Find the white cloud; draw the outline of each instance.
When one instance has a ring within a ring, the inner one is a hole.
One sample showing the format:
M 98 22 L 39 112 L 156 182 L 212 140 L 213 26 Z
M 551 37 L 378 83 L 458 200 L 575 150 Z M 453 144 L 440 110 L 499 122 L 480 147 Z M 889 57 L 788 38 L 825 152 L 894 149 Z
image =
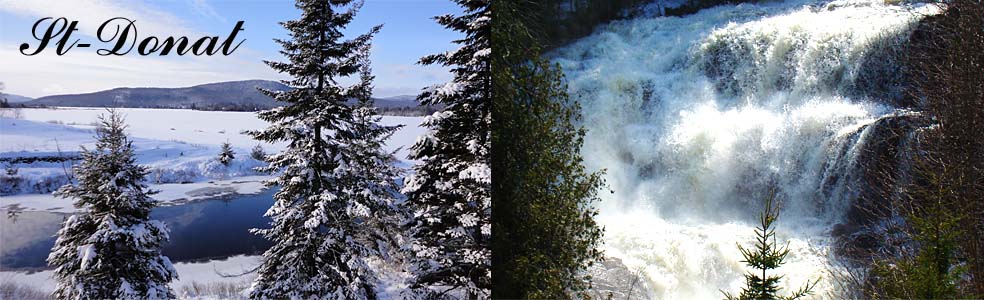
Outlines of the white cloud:
M 148 36 L 152 35 L 163 36 L 200 36 L 201 34 L 191 28 L 180 18 L 171 14 L 145 6 L 140 1 L 85 0 L 52 0 L 50 1 L 4 1 L 0 7 L 0 11 L 33 18 L 52 17 L 65 17 L 71 20 L 79 21 L 79 33 L 95 37 L 99 26 L 108 20 L 117 17 L 125 17 L 136 21 L 137 26 L 140 36 Z
M 374 68 L 374 72 L 376 76 L 376 87 L 374 92 L 377 96 L 382 97 L 401 95 L 415 95 L 420 93 L 422 89 L 428 86 L 449 81 L 454 77 L 446 67 L 432 66 L 426 66 L 411 64 L 384 64 Z
M 15 45 L 0 45 L 0 61 L 4 61 L 4 66 L 0 71 L 0 81 L 6 82 L 7 92 L 35 97 L 63 93 L 84 93 L 125 86 L 180 87 L 229 80 L 281 78 L 261 62 L 260 54 L 243 47 L 239 49 L 231 56 L 178 57 L 173 53 L 166 57 L 137 55 L 135 50 L 124 56 L 97 56 L 96 49 L 111 47 L 92 39 L 82 38 L 83 42 L 92 41 L 93 48 L 76 48 L 61 56 L 56 56 L 51 48 L 33 56 L 23 56 Z M 117 17 L 124 17 L 135 20 L 139 39 L 149 36 L 210 36 L 194 29 L 178 16 L 162 11 L 140 1 L 94 0 L 56 0 L 52 1 L 0 1 L 0 12 L 32 18 L 53 17 L 63 17 L 78 21 L 79 34 L 95 38 L 98 27 L 107 20 Z M 200 1 L 192 1 L 204 13 L 215 13 L 207 3 Z
M 245 44 L 230 56 L 197 56 L 179 57 L 173 53 L 168 56 L 139 56 L 135 50 L 124 56 L 97 56 L 96 49 L 109 47 L 92 38 L 82 38 L 83 42 L 91 42 L 93 48 L 76 48 L 59 57 L 50 48 L 37 55 L 24 57 L 17 48 L 21 41 L 13 45 L 0 43 L 0 61 L 4 62 L 0 72 L 0 82 L 6 83 L 6 92 L 34 97 L 66 93 L 84 93 L 120 87 L 152 86 L 157 87 L 180 87 L 220 81 L 252 79 L 281 79 L 286 76 L 277 73 L 262 63 L 262 59 L 284 60 L 280 57 L 268 57 L 277 54 L 256 52 Z M 197 37 L 215 35 L 198 31 L 180 17 L 154 7 L 154 1 L 90 0 L 15 1 L 0 0 L 0 14 L 18 15 L 33 19 L 44 17 L 64 17 L 79 21 L 79 34 L 95 38 L 99 26 L 108 19 L 121 16 L 136 20 L 139 38 L 150 36 L 180 36 Z M 419 93 L 420 89 L 428 85 L 449 80 L 451 76 L 445 68 L 408 64 L 381 64 L 373 67 L 377 77 L 375 94 L 380 97 Z M 203 16 L 218 19 L 222 17 L 204 0 L 188 0 L 187 5 Z M 32 47 L 38 42 L 31 42 Z

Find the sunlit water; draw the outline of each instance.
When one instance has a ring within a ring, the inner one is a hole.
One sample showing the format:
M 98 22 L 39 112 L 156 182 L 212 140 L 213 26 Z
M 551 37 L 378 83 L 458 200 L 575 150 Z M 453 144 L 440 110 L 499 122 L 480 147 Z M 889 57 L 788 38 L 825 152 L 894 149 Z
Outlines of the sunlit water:
M 915 22 L 933 9 L 924 6 L 902 7 L 867 1 L 801 2 L 716 7 L 685 18 L 637 18 L 600 27 L 595 33 L 549 55 L 564 68 L 572 98 L 581 102 L 588 132 L 582 153 L 589 168 L 606 171 L 605 177 L 613 193 L 601 192 L 599 223 L 605 227 L 603 251 L 646 279 L 648 291 L 634 293 L 635 297 L 667 299 L 721 299 L 721 290 L 737 292 L 744 283 L 745 268 L 735 242 L 749 244 L 753 239 L 756 215 L 762 210 L 764 196 L 773 188 L 781 200 L 782 210 L 777 230 L 780 241 L 788 241 L 791 250 L 786 264 L 777 271 L 785 274 L 782 286 L 787 290 L 798 288 L 810 278 L 821 278 L 818 295 L 833 288 L 827 273 L 832 256 L 830 230 L 838 222 L 856 194 L 857 148 L 866 141 L 867 124 L 898 111 L 889 100 L 897 90 L 888 79 L 894 62 L 883 55 L 908 36 Z

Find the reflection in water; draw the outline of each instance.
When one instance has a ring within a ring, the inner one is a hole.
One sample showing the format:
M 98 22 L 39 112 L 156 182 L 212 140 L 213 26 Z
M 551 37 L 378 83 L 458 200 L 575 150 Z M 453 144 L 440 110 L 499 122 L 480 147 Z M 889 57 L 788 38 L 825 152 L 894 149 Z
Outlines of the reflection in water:
M 0 269 L 6 270 L 18 267 L 41 267 L 45 266 L 44 262 L 51 247 L 54 243 L 54 235 L 67 215 L 47 212 L 20 211 L 11 215 L 8 210 L 7 217 L 0 217 L 0 265 Z
M 16 222 L 17 218 L 17 217 L 26 209 L 21 207 L 17 204 L 13 204 L 15 205 L 10 205 L 6 207 L 7 213 L 7 218 L 12 222 Z
M 270 220 L 263 215 L 273 202 L 272 196 L 275 191 L 271 189 L 255 195 L 242 195 L 223 199 L 202 201 L 183 205 L 155 208 L 150 217 L 165 222 L 170 230 L 170 242 L 164 246 L 163 253 L 174 262 L 225 257 L 240 254 L 255 254 L 261 252 L 270 246 L 269 242 L 259 236 L 249 233 L 249 228 L 267 228 Z M 0 270 L 45 268 L 48 254 L 55 241 L 55 234 L 63 221 L 69 215 L 56 213 L 27 211 L 14 213 L 0 219 Z

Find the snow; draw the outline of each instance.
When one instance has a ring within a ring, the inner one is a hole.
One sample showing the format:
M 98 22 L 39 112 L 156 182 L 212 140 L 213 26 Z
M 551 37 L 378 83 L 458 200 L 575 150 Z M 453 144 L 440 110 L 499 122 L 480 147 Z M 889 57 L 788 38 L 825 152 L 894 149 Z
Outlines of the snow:
M 190 262 L 173 264 L 177 270 L 179 277 L 172 282 L 171 286 L 181 299 L 221 299 L 221 297 L 212 297 L 200 295 L 190 295 L 186 292 L 195 284 L 201 285 L 206 284 L 228 284 L 246 286 L 256 276 L 252 274 L 247 274 L 240 276 L 225 277 L 221 275 L 237 275 L 246 273 L 259 264 L 261 256 L 247 256 L 239 255 L 220 260 L 215 260 L 203 262 Z M 56 283 L 52 277 L 53 269 L 38 272 L 8 271 L 0 271 L 0 283 L 14 283 L 31 287 L 46 292 L 54 290 Z
M 132 140 L 138 162 L 150 168 L 152 173 L 147 177 L 151 183 L 197 183 L 261 175 L 252 169 L 264 164 L 249 157 L 250 150 L 259 143 L 266 153 L 274 153 L 283 149 L 283 144 L 263 144 L 240 132 L 265 128 L 268 124 L 251 112 L 223 112 L 165 109 L 133 109 L 121 108 L 128 125 L 127 132 Z M 94 121 L 107 110 L 99 108 L 63 108 L 23 109 L 23 119 L 0 118 L 0 158 L 25 157 L 66 157 L 77 156 L 81 146 L 90 147 L 94 146 Z M 18 184 L 4 183 L 0 190 L 3 195 L 49 193 L 66 182 L 71 168 L 70 163 L 36 162 L 29 164 L 16 163 Z M 382 116 L 382 125 L 406 125 L 396 132 L 385 147 L 386 151 L 395 151 L 401 167 L 407 167 L 415 162 L 407 159 L 409 147 L 424 130 L 420 125 L 422 117 Z M 217 161 L 223 142 L 230 142 L 237 157 L 227 166 Z M 0 207 L 8 205 L 11 200 L 1 196 Z M 184 194 L 165 198 L 187 198 Z M 38 198 L 26 196 L 18 199 L 29 200 Z
M 159 201 L 159 206 L 179 205 L 195 201 L 238 195 L 256 194 L 264 190 L 264 182 L 274 177 L 271 176 L 246 176 L 233 179 L 183 184 L 151 184 L 150 189 L 162 191 L 151 198 Z M 60 198 L 50 194 L 21 194 L 10 196 L 0 197 L 0 210 L 11 209 L 30 211 L 47 211 L 61 213 L 74 213 L 79 211 L 73 205 L 73 199 Z
M 128 124 L 127 132 L 134 140 L 134 146 L 139 149 L 168 144 L 195 145 L 217 149 L 224 142 L 228 141 L 239 154 L 248 154 L 250 149 L 260 143 L 240 132 L 244 130 L 258 130 L 268 127 L 268 123 L 257 118 L 254 112 L 225 112 L 170 109 L 150 109 L 118 108 L 124 115 Z M 93 140 L 91 130 L 99 115 L 107 112 L 102 108 L 88 108 L 54 107 L 56 108 L 22 109 L 23 120 L 4 118 L 0 128 L 3 143 L 0 147 L 0 153 L 13 152 L 56 152 L 57 145 L 64 151 L 77 151 L 79 145 L 92 145 Z M 393 136 L 387 148 L 392 151 L 403 145 L 409 145 L 425 130 L 418 126 L 422 117 L 382 116 L 381 126 L 407 125 Z M 263 144 L 268 153 L 282 150 L 283 145 L 273 145 Z M 397 158 L 404 159 L 409 150 L 403 149 L 397 153 Z M 212 155 L 217 155 L 218 151 L 212 151 Z M 28 128 L 16 128 L 16 126 L 25 126 Z M 138 141 L 150 143 L 141 145 Z M 28 124 L 24 121 L 35 121 Z
M 86 269 L 90 261 L 96 256 L 96 252 L 94 246 L 91 244 L 85 244 L 85 245 L 78 247 L 78 256 L 81 260 L 81 269 Z
M 203 286 L 217 286 L 226 285 L 246 289 L 255 277 L 255 273 L 248 273 L 260 264 L 261 256 L 248 256 L 240 255 L 223 259 L 200 262 L 188 262 L 173 264 L 179 276 L 170 285 L 180 299 L 229 299 L 230 297 L 205 294 L 193 294 Z M 410 275 L 397 266 L 386 264 L 379 260 L 371 259 L 369 264 L 382 271 L 376 289 L 380 299 L 402 299 L 401 293 L 405 291 L 407 287 L 405 282 Z M 52 291 L 56 284 L 52 277 L 53 269 L 38 272 L 8 271 L 0 271 L 0 283 L 14 283 L 34 288 L 46 292 Z
M 275 176 L 254 172 L 252 168 L 264 164 L 249 157 L 250 150 L 259 143 L 240 131 L 266 128 L 269 124 L 256 118 L 255 112 L 212 112 L 165 109 L 117 109 L 125 115 L 128 126 L 127 133 L 132 141 L 138 163 L 152 169 L 148 177 L 150 189 L 161 191 L 151 197 L 164 206 L 242 194 L 254 194 L 265 190 L 264 183 Z M 77 156 L 81 146 L 94 147 L 93 124 L 105 110 L 100 108 L 47 108 L 43 109 L 23 109 L 23 119 L 0 118 L 0 158 L 52 156 L 56 157 Z M 255 275 L 225 277 L 218 274 L 243 274 L 259 265 L 260 256 L 239 256 L 205 262 L 185 262 L 174 264 L 179 277 L 170 285 L 181 299 L 219 299 L 242 298 L 242 290 L 249 286 Z M 39 185 L 50 190 L 40 192 L 23 190 L 15 194 L 0 197 L 0 210 L 47 211 L 61 213 L 77 213 L 72 200 L 55 197 L 49 193 L 62 184 L 71 168 L 70 163 L 33 162 L 14 164 L 19 169 L 16 176 L 23 179 L 26 185 Z M 420 126 L 424 117 L 406 117 L 384 116 L 380 125 L 405 125 L 388 140 L 384 150 L 396 152 L 399 167 L 406 168 L 417 162 L 407 159 L 409 148 L 427 129 Z M 0 282 L 11 282 L 49 292 L 55 288 L 52 269 L 36 272 L 14 271 L 0 271 Z M 377 289 L 382 299 L 400 299 L 408 275 L 398 263 L 384 267 Z M 220 145 L 225 142 L 232 144 L 236 158 L 227 168 L 217 161 Z M 83 264 L 94 263 L 87 259 L 94 250 L 90 247 L 78 247 Z M 283 145 L 261 144 L 267 154 L 273 154 L 281 150 Z M 385 263 L 371 260 L 374 265 Z M 4 239 L 4 243 L 18 243 Z M 240 296 L 229 296 L 229 291 Z

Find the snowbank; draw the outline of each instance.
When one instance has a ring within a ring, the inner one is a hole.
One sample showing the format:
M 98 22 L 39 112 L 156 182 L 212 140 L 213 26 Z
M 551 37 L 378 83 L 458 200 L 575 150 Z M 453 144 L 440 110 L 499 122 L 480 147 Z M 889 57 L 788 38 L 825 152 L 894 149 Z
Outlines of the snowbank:
M 232 179 L 182 184 L 151 184 L 150 188 L 161 192 L 151 197 L 160 202 L 159 206 L 179 205 L 193 201 L 249 194 L 255 194 L 264 190 L 263 182 L 273 178 L 273 176 L 245 176 Z M 78 211 L 73 205 L 73 199 L 60 198 L 50 194 L 22 194 L 10 196 L 0 197 L 0 210 L 35 211 L 45 211 L 61 213 L 73 213 Z
M 138 163 L 148 166 L 151 171 L 148 180 L 155 184 L 204 182 L 262 175 L 253 169 L 264 164 L 250 157 L 250 150 L 259 144 L 267 154 L 282 150 L 283 144 L 260 144 L 241 131 L 265 128 L 267 123 L 256 118 L 255 113 L 243 112 L 225 112 L 161 109 L 119 109 L 127 119 L 128 133 L 132 139 Z M 105 109 L 95 108 L 47 108 L 43 109 L 23 109 L 24 119 L 0 118 L 0 160 L 5 160 L 0 165 L 0 195 L 37 194 L 48 194 L 69 181 L 71 176 L 71 165 L 77 161 L 81 147 L 93 147 L 94 124 Z M 406 159 L 408 148 L 425 129 L 419 126 L 422 117 L 406 117 L 384 116 L 382 122 L 387 125 L 406 125 L 389 140 L 388 150 L 395 151 L 402 168 L 414 163 Z M 216 161 L 223 142 L 230 142 L 237 158 L 227 166 Z
M 223 259 L 200 262 L 187 262 L 174 264 L 179 276 L 171 285 L 179 299 L 246 299 L 243 291 L 251 285 L 256 273 L 251 273 L 261 262 L 261 256 L 247 256 L 239 255 Z M 376 288 L 379 299 L 403 299 L 401 294 L 407 287 L 406 281 L 409 276 L 398 264 L 385 265 L 380 261 L 374 260 L 369 263 L 375 265 L 380 272 L 380 281 Z M 0 284 L 13 284 L 43 293 L 50 293 L 55 287 L 52 270 L 31 273 L 25 272 L 0 271 Z
M 187 263 L 179 263 L 173 264 L 178 272 L 178 278 L 170 284 L 181 299 L 229 299 L 227 291 L 223 291 L 218 287 L 247 287 L 256 275 L 252 274 L 244 274 L 256 267 L 260 263 L 261 256 L 244 256 L 240 255 L 214 261 Z M 0 283 L 13 283 L 35 289 L 42 292 L 49 293 L 55 289 L 55 282 L 52 277 L 53 269 L 31 273 L 25 272 L 0 271 Z M 230 276 L 242 274 L 242 276 Z

